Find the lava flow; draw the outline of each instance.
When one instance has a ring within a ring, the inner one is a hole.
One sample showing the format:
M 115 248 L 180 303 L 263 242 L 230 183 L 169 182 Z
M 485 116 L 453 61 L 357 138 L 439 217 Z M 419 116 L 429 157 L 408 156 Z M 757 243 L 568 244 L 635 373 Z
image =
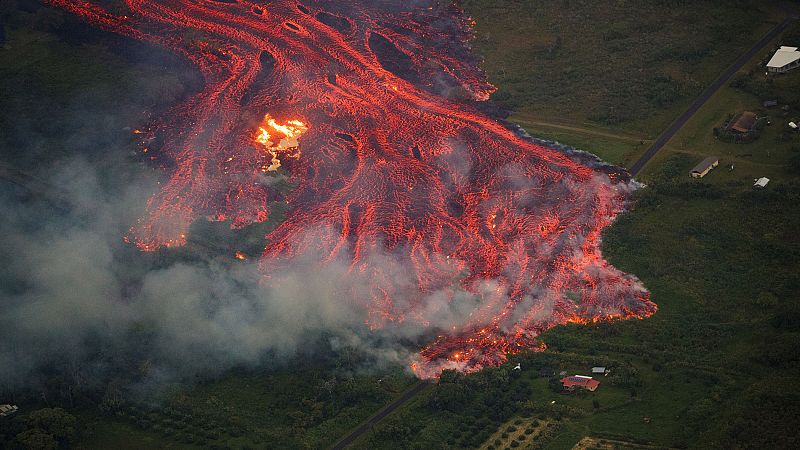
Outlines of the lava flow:
M 342 296 L 342 303 L 361 303 L 366 312 L 364 321 L 374 330 L 413 325 L 439 335 L 426 345 L 412 366 L 420 377 L 432 377 L 447 367 L 468 371 L 500 363 L 516 351 L 542 348 L 534 339 L 541 331 L 558 324 L 648 316 L 657 309 L 637 279 L 610 266 L 599 253 L 600 233 L 624 208 L 633 183 L 623 171 L 601 166 L 590 158 L 572 155 L 528 141 L 481 112 L 477 106 L 493 92 L 470 51 L 471 23 L 453 2 L 430 0 L 403 2 L 388 0 L 276 0 L 258 3 L 240 0 L 128 0 L 116 1 L 47 0 L 102 29 L 171 49 L 189 59 L 205 78 L 203 90 L 172 109 L 145 133 L 150 153 L 163 169 L 165 180 L 148 204 L 148 215 L 132 228 L 129 239 L 144 250 L 183 244 L 189 224 L 198 219 L 230 221 L 233 228 L 268 220 L 272 202 L 285 201 L 290 208 L 285 221 L 270 233 L 260 263 L 266 278 L 301 255 L 313 255 L 320 265 L 346 260 L 352 275 L 368 280 L 369 289 Z M 267 179 L 280 166 L 288 172 L 296 188 L 284 198 Z
M 264 146 L 266 151 L 271 155 L 271 164 L 262 168 L 264 172 L 275 171 L 281 166 L 280 157 L 288 157 L 296 159 L 300 157 L 299 144 L 298 139 L 307 129 L 306 125 L 302 122 L 297 120 L 289 120 L 286 125 L 279 125 L 268 113 L 264 119 L 255 138 L 256 142 Z M 271 140 L 276 133 L 279 139 L 276 145 Z

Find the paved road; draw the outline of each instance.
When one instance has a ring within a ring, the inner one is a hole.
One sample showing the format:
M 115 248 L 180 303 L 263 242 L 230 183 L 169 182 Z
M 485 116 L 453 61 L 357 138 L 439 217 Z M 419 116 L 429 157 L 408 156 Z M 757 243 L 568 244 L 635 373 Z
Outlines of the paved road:
M 630 173 L 635 176 L 659 151 L 690 119 L 715 93 L 728 83 L 731 78 L 749 61 L 760 52 L 774 39 L 787 29 L 790 24 L 798 18 L 793 14 L 774 28 L 751 48 L 743 54 L 710 85 L 700 95 L 680 117 L 675 121 L 658 137 L 647 151 L 629 169 Z
M 331 450 L 339 450 L 343 449 L 350 444 L 367 431 L 401 406 L 406 403 L 424 389 L 432 384 L 430 381 L 419 381 L 416 385 L 404 392 L 401 396 L 360 425 L 356 429 L 333 446 Z

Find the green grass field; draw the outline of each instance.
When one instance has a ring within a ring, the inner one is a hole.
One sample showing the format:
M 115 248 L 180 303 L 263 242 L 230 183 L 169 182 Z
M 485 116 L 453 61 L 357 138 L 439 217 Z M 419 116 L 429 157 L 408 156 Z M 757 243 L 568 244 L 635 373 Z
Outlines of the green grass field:
M 752 186 L 752 179 L 765 176 L 776 181 L 787 180 L 797 175 L 792 160 L 800 157 L 800 135 L 788 126 L 789 121 L 800 121 L 800 103 L 797 99 L 797 94 L 800 90 L 800 73 L 795 71 L 781 76 L 769 77 L 764 75 L 763 62 L 772 52 L 765 52 L 739 73 L 731 85 L 718 92 L 676 136 L 667 146 L 660 159 L 669 158 L 676 154 L 687 154 L 699 162 L 703 157 L 711 155 L 719 156 L 722 167 L 706 178 L 705 182 L 720 185 L 738 184 L 745 187 Z M 734 144 L 715 138 L 713 128 L 722 126 L 728 115 L 735 115 L 745 111 L 751 111 L 768 118 L 771 124 L 763 129 L 760 137 L 752 143 Z M 763 108 L 763 101 L 773 99 L 781 100 L 779 107 Z M 748 80 L 751 86 L 739 89 L 737 80 Z M 800 39 L 780 38 L 774 44 L 781 42 L 800 42 Z M 793 33 L 800 29 L 796 26 L 788 33 Z M 735 170 L 728 170 L 732 163 Z
M 691 103 L 692 99 L 745 49 L 783 18 L 765 2 L 742 0 L 731 3 L 709 0 L 676 3 L 668 0 L 642 2 L 620 1 L 558 0 L 527 1 L 465 0 L 462 7 L 477 21 L 475 49 L 484 56 L 487 75 L 498 88 L 493 98 L 511 108 L 521 124 L 532 119 L 581 127 L 601 126 L 608 131 L 653 139 Z M 614 163 L 626 163 L 645 149 L 623 148 L 626 143 L 587 142 L 587 136 L 581 133 L 553 135 L 547 130 L 532 126 L 527 129 L 531 134 L 557 138 L 565 143 L 593 152 Z

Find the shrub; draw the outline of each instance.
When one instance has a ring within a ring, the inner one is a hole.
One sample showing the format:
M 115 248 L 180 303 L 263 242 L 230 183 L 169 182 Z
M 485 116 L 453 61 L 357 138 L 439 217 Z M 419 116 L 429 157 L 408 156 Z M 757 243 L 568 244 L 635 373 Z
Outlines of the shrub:
M 212 440 L 216 440 L 220 438 L 220 432 L 217 430 L 209 430 L 204 433 L 204 436 L 208 439 Z

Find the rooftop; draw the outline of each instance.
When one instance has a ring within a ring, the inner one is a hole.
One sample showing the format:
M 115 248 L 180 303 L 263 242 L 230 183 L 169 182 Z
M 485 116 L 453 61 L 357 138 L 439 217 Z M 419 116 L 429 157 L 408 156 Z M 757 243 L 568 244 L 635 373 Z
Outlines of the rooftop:
M 767 64 L 767 67 L 772 68 L 780 68 L 792 63 L 800 59 L 800 52 L 797 47 L 782 46 L 776 52 Z
M 692 172 L 702 173 L 708 168 L 713 165 L 719 161 L 719 157 L 715 156 L 710 156 L 702 161 L 692 169 Z
M 763 177 L 758 179 L 757 179 L 755 183 L 754 182 L 754 187 L 758 187 L 762 188 L 766 186 L 769 182 L 770 181 L 769 178 Z
M 756 122 L 757 117 L 755 113 L 747 111 L 744 111 L 739 117 L 730 127 L 733 130 L 743 133 L 747 133 L 752 129 Z
M 590 377 L 583 376 L 577 375 L 566 377 L 560 380 L 565 388 L 569 388 L 577 386 L 593 391 L 599 386 L 600 382 Z

